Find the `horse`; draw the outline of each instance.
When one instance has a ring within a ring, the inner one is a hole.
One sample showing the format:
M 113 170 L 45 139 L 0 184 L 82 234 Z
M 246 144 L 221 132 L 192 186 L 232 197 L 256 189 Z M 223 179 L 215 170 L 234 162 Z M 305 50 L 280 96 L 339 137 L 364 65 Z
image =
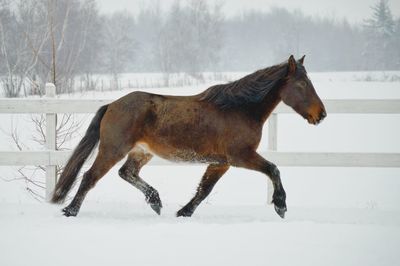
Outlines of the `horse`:
M 51 202 L 62 203 L 73 186 L 81 168 L 98 143 L 98 152 L 93 164 L 84 174 L 77 192 L 69 205 L 61 210 L 65 216 L 76 216 L 88 191 L 119 161 L 127 156 L 126 161 L 119 170 L 119 176 L 143 193 L 146 201 L 157 214 L 161 213 L 162 204 L 158 191 L 141 178 L 140 170 L 155 155 L 168 160 L 178 162 L 200 162 L 208 165 L 193 198 L 175 214 L 179 216 L 190 217 L 198 206 L 210 193 L 215 185 L 231 166 L 258 171 L 268 176 L 272 182 L 274 190 L 272 200 L 275 210 L 283 219 L 287 210 L 286 201 L 286 194 L 281 181 L 280 172 L 275 164 L 265 159 L 256 151 L 261 139 L 263 125 L 276 106 L 282 101 L 310 123 L 316 125 L 326 117 L 325 107 L 316 92 L 304 66 L 304 56 L 296 61 L 292 54 L 288 60 L 276 65 L 259 70 L 240 79 L 226 84 L 215 85 L 196 95 L 186 96 L 169 96 L 136 91 L 128 94 L 113 102 L 100 108 L 89 125 L 86 133 L 71 155 L 56 185 Z

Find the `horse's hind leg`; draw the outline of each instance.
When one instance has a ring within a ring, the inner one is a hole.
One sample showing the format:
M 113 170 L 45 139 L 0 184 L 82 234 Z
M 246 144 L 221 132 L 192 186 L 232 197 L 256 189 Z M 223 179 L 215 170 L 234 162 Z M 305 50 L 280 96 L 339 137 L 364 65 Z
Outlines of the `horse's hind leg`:
M 181 209 L 177 213 L 178 217 L 182 216 L 189 217 L 193 214 L 195 210 L 198 206 L 209 194 L 212 190 L 214 186 L 217 182 L 229 168 L 229 165 L 225 164 L 221 165 L 216 165 L 212 164 L 208 166 L 208 167 L 198 187 L 195 195 L 188 204 L 187 204 Z
M 114 165 L 126 155 L 126 152 L 109 152 L 113 150 L 103 148 L 100 143 L 99 152 L 94 162 L 91 167 L 84 175 L 78 190 L 75 196 L 69 205 L 62 210 L 65 216 L 76 216 L 78 213 L 85 197 L 89 190 L 94 187 L 98 180 L 102 178 Z
M 128 159 L 120 169 L 119 172 L 120 177 L 141 191 L 145 196 L 146 201 L 157 214 L 161 214 L 160 213 L 162 206 L 158 191 L 151 186 L 142 179 L 139 175 L 139 173 L 142 167 L 152 159 L 152 155 L 146 152 L 139 148 L 134 148 L 128 155 Z

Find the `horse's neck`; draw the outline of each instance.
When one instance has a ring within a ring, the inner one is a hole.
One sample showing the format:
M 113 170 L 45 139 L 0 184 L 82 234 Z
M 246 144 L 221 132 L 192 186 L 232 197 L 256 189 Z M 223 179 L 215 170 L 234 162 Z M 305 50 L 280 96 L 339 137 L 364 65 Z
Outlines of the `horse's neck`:
M 280 103 L 281 99 L 279 95 L 280 89 L 280 87 L 276 87 L 278 88 L 274 88 L 271 92 L 267 94 L 263 101 L 256 106 L 254 108 L 254 113 L 256 116 L 257 120 L 261 121 L 263 124 L 267 120 L 270 115 L 279 103 Z

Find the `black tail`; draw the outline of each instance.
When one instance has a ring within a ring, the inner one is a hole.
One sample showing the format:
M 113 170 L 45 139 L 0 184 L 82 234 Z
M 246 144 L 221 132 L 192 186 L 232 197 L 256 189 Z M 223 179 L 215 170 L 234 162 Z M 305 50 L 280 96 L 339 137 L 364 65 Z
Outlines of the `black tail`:
M 99 140 L 100 136 L 100 124 L 103 117 L 109 105 L 105 105 L 100 108 L 91 122 L 87 130 L 85 135 L 80 142 L 69 159 L 59 179 L 54 192 L 51 202 L 55 203 L 59 203 L 63 202 L 73 185 L 82 166 L 93 150 L 96 146 Z

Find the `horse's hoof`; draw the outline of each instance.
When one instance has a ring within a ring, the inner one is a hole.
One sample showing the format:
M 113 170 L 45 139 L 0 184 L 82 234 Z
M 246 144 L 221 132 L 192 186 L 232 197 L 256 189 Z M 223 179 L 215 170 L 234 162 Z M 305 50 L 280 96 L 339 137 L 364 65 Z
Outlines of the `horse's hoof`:
M 73 216 L 74 217 L 78 214 L 78 210 L 76 208 L 70 207 L 64 207 L 66 208 L 62 209 L 63 215 L 67 217 Z
M 184 208 L 183 208 L 177 212 L 176 216 L 179 217 L 191 217 L 193 213 L 193 211 L 188 210 Z
M 286 206 L 282 207 L 277 207 L 279 206 L 274 205 L 275 210 L 279 216 L 283 219 L 285 217 L 285 213 L 287 210 Z
M 160 203 L 156 203 L 150 204 L 150 207 L 159 215 L 160 215 L 162 206 L 161 203 L 160 201 Z
M 283 219 L 285 217 L 285 213 L 287 210 L 285 199 L 286 199 L 286 195 L 284 190 L 282 188 L 281 190 L 275 191 L 273 195 L 273 201 L 275 210 L 279 216 Z
M 159 215 L 160 215 L 162 206 L 162 203 L 159 196 L 158 192 L 154 190 L 147 198 L 146 196 L 146 201 L 155 212 Z

